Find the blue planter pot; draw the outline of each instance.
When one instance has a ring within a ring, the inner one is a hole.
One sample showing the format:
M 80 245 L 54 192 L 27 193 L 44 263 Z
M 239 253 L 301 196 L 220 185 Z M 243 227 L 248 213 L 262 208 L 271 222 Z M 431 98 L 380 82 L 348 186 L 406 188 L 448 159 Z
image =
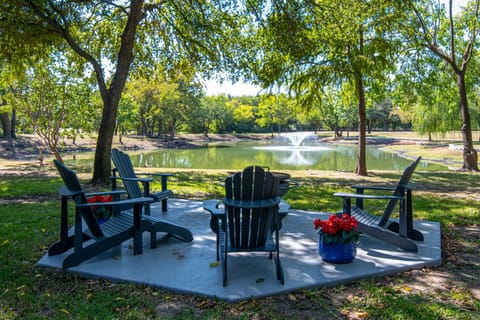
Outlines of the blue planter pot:
M 348 263 L 354 260 L 357 250 L 357 243 L 345 243 L 325 244 L 321 241 L 321 237 L 319 237 L 319 254 L 323 260 L 327 262 L 338 263 Z
M 100 224 L 102 224 L 108 221 L 110 219 L 108 218 L 101 218 L 97 219 L 97 222 Z

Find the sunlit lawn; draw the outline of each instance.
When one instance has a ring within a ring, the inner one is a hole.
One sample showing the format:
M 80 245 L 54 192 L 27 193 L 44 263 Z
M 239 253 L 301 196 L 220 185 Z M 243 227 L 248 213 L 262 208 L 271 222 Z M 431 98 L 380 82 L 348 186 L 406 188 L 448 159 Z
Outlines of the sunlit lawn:
M 57 192 L 62 182 L 52 170 L 50 177 L 2 177 L 0 181 L 0 200 L 6 202 L 0 208 L 0 319 L 30 318 L 80 319 L 87 318 L 110 319 L 117 318 L 135 319 L 154 318 L 158 304 L 168 301 L 185 307 L 177 318 L 194 318 L 194 310 L 201 310 L 199 317 L 207 319 L 234 318 L 266 318 L 275 319 L 292 317 L 284 308 L 302 311 L 304 307 L 320 315 L 330 315 L 325 318 L 342 318 L 344 314 L 355 312 L 360 319 L 363 314 L 369 319 L 479 319 L 480 305 L 465 288 L 455 287 L 450 291 L 435 293 L 404 289 L 401 275 L 391 277 L 387 284 L 378 287 L 375 280 L 365 280 L 349 285 L 332 288 L 305 290 L 281 297 L 248 301 L 242 304 L 230 304 L 200 297 L 191 297 L 137 285 L 112 283 L 102 280 L 85 279 L 77 275 L 63 272 L 39 268 L 34 265 L 46 251 L 48 246 L 58 239 L 59 207 Z M 457 172 L 417 172 L 413 179 L 418 187 L 414 199 L 415 218 L 441 222 L 443 230 L 448 234 L 453 226 L 465 225 L 480 226 L 480 200 L 467 196 L 480 194 L 480 180 L 478 174 Z M 350 190 L 350 184 L 394 182 L 399 178 L 400 172 L 371 172 L 369 177 L 358 177 L 347 172 L 291 171 L 292 178 L 300 182 L 302 187 L 289 192 L 285 198 L 294 208 L 323 211 L 337 211 L 341 209 L 341 200 L 332 196 L 333 192 Z M 221 197 L 223 189 L 219 183 L 228 173 L 223 171 L 177 171 L 169 184 L 177 197 L 198 200 Z M 291 305 L 280 308 L 272 307 L 276 300 Z M 90 175 L 77 168 L 86 182 Z M 467 195 L 462 198 L 456 197 L 455 193 Z M 337 302 L 333 297 L 345 297 Z

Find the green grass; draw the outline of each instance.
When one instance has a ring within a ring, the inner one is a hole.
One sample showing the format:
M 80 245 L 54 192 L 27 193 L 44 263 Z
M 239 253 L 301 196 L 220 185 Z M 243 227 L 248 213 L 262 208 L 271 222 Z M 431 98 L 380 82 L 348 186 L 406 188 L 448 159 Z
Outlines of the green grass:
M 136 319 L 155 318 L 158 305 L 165 304 L 180 306 L 180 311 L 175 318 L 230 319 L 287 319 L 305 317 L 325 319 L 343 319 L 348 315 L 373 319 L 479 319 L 480 305 L 468 289 L 469 281 L 451 282 L 447 290 L 430 290 L 424 291 L 414 288 L 410 273 L 360 281 L 352 284 L 328 288 L 301 290 L 286 295 L 242 302 L 233 304 L 205 298 L 178 294 L 143 286 L 89 279 L 67 272 L 36 267 L 36 263 L 46 251 L 48 246 L 58 239 L 60 203 L 56 192 L 62 184 L 60 178 L 53 176 L 21 178 L 17 177 L 2 177 L 0 184 L 0 200 L 8 204 L 0 206 L 0 319 Z M 478 253 L 479 242 L 462 240 L 462 235 L 454 232 L 454 226 L 480 226 L 480 201 L 472 196 L 480 194 L 480 180 L 478 174 L 455 172 L 419 172 L 413 177 L 418 186 L 414 199 L 415 218 L 441 222 L 444 236 L 460 242 L 466 252 Z M 292 178 L 300 182 L 302 187 L 289 192 L 285 198 L 293 208 L 335 212 L 341 209 L 341 199 L 333 197 L 333 192 L 350 190 L 348 185 L 363 183 L 372 184 L 388 181 L 393 182 L 399 178 L 399 172 L 371 172 L 369 177 L 356 177 L 348 173 L 324 172 L 292 172 Z M 171 179 L 170 188 L 175 191 L 177 197 L 193 199 L 221 198 L 223 190 L 219 183 L 227 173 L 220 171 L 180 171 Z M 440 271 L 452 277 L 458 270 L 453 259 L 447 258 Z M 468 193 L 463 200 L 453 196 L 454 192 L 459 194 Z M 474 273 L 479 274 L 478 265 L 473 265 Z

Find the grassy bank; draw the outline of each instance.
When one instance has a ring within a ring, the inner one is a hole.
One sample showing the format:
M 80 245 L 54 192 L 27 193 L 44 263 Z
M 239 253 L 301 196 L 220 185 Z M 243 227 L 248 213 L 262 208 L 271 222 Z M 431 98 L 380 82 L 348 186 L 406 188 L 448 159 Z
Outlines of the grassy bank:
M 480 180 L 477 174 L 457 172 L 417 172 L 413 179 L 417 186 L 414 201 L 415 218 L 441 222 L 443 231 L 444 258 L 442 267 L 414 271 L 392 276 L 362 280 L 351 284 L 329 288 L 296 291 L 289 294 L 232 304 L 190 295 L 183 295 L 143 286 L 88 279 L 66 272 L 39 268 L 34 265 L 58 237 L 60 203 L 57 198 L 57 190 L 62 184 L 60 178 L 50 169 L 43 169 L 44 176 L 5 176 L 0 179 L 0 292 L 0 319 L 112 319 L 179 318 L 222 319 L 226 318 L 245 319 L 294 319 L 298 318 L 339 319 L 480 319 L 479 286 L 480 264 L 479 260 L 480 244 L 478 229 L 480 222 Z M 316 171 L 291 171 L 291 176 L 302 184 L 301 188 L 289 192 L 285 198 L 294 208 L 324 211 L 339 211 L 342 202 L 331 195 L 337 191 L 348 190 L 352 183 L 372 184 L 397 181 L 400 172 L 370 172 L 369 177 L 357 177 L 349 173 Z M 170 185 L 177 197 L 200 200 L 221 196 L 223 189 L 217 184 L 227 173 L 218 171 L 177 171 Z M 86 182 L 90 173 L 80 172 Z

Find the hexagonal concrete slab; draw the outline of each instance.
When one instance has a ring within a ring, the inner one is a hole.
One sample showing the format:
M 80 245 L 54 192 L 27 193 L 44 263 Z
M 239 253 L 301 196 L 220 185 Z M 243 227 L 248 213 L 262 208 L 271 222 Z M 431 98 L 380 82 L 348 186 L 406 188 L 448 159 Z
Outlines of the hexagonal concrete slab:
M 144 232 L 143 255 L 134 256 L 130 240 L 121 245 L 68 270 L 86 277 L 107 279 L 111 281 L 124 281 L 147 285 L 173 291 L 212 297 L 228 301 L 237 301 L 257 297 L 281 294 L 292 290 L 336 285 L 362 278 L 382 276 L 441 264 L 441 232 L 439 222 L 416 221 L 414 226 L 424 234 L 425 241 L 417 243 L 419 247 L 419 253 L 406 252 L 376 239 L 364 235 L 360 241 L 356 259 L 350 264 L 331 264 L 322 261 L 318 254 L 317 234 L 313 227 L 313 218 L 327 218 L 327 213 L 292 210 L 284 220 L 280 238 L 281 259 L 286 278 L 284 286 L 276 279 L 273 261 L 267 258 L 267 254 L 251 254 L 245 253 L 229 256 L 228 283 L 226 287 L 222 287 L 221 268 L 215 264 L 216 260 L 215 234 L 211 231 L 209 226 L 210 214 L 202 209 L 202 202 L 173 199 L 169 201 L 169 213 L 162 213 L 159 205 L 152 205 L 152 214 L 184 226 L 190 229 L 195 237 L 192 243 L 186 243 L 170 237 L 165 237 L 159 241 L 157 249 L 150 249 L 149 233 Z M 38 265 L 43 267 L 60 268 L 64 255 L 50 256 L 46 254 L 38 261 Z

